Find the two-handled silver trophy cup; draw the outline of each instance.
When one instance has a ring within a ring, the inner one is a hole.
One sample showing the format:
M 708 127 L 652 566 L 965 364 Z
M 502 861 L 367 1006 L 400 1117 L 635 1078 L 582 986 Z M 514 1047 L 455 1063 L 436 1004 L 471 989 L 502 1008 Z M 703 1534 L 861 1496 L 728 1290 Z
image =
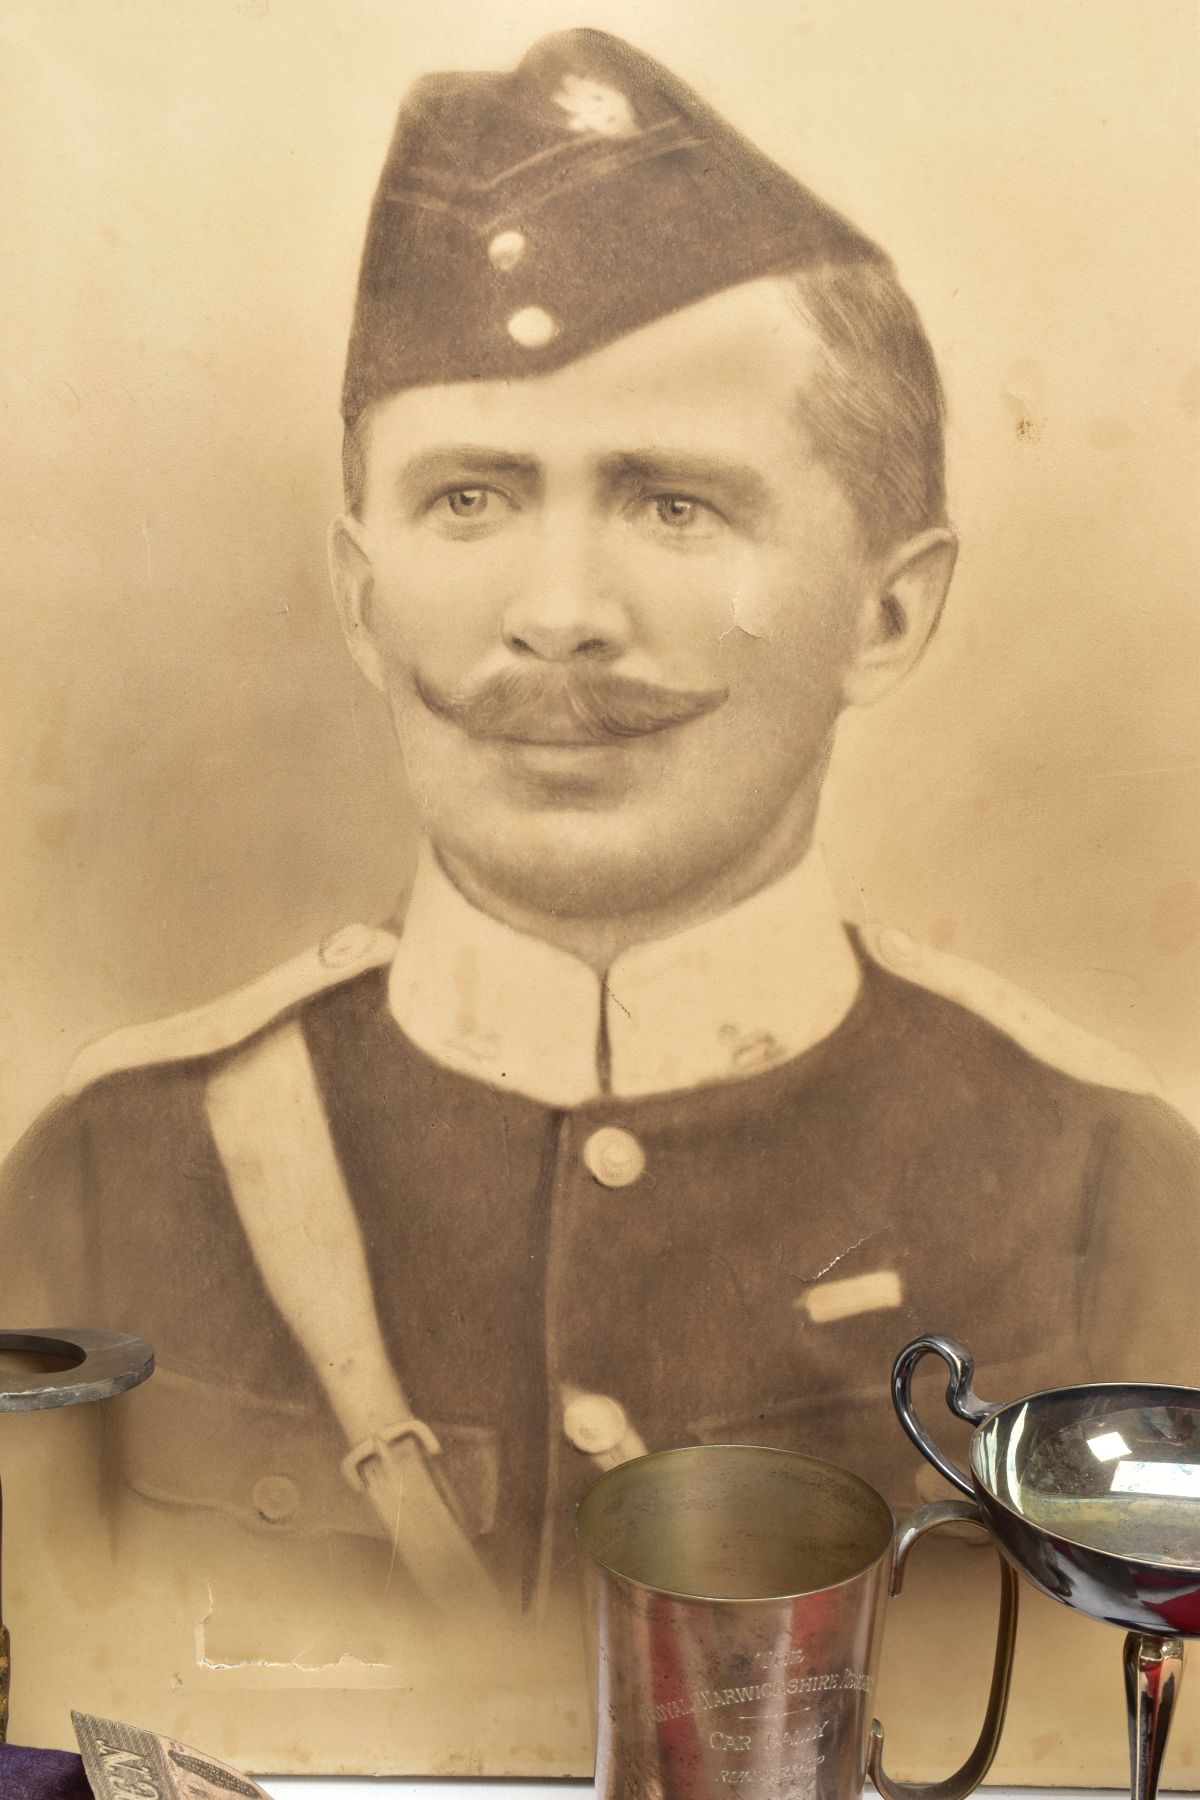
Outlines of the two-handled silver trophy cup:
M 930 1333 L 915 1340 L 900 1353 L 893 1370 L 893 1398 L 901 1422 L 913 1442 L 950 1483 L 976 1502 L 1003 1554 L 1037 1589 L 1077 1611 L 1125 1629 L 1125 1669 L 1133 1800 L 1153 1800 L 1183 1669 L 1184 1639 L 1200 1636 L 1200 1389 L 1122 1382 L 1062 1387 L 999 1405 L 980 1400 L 972 1390 L 974 1367 L 970 1351 L 952 1338 Z M 951 1370 L 946 1399 L 952 1413 L 976 1427 L 969 1448 L 970 1477 L 941 1453 L 915 1416 L 911 1389 L 915 1367 L 930 1352 L 942 1358 Z

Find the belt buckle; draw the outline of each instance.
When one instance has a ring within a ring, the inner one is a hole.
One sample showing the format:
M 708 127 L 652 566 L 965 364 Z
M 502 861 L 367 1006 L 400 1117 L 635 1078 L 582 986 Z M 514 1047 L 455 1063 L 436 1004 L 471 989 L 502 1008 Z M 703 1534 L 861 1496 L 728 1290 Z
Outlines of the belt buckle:
M 390 1453 L 399 1443 L 409 1438 L 415 1439 L 429 1458 L 440 1455 L 441 1447 L 436 1435 L 426 1423 L 415 1418 L 408 1418 L 384 1427 L 353 1446 L 341 1460 L 340 1468 L 344 1478 L 355 1491 L 365 1492 L 367 1485 L 367 1468 L 373 1460 L 385 1467 Z

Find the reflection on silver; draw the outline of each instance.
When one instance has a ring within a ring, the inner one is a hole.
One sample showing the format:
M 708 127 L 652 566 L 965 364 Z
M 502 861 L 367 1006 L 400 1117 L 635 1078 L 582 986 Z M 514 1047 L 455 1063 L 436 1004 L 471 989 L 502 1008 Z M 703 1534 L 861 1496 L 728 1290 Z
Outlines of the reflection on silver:
M 1161 1461 L 1145 1462 L 1127 1456 L 1114 1470 L 1110 1493 L 1137 1494 L 1189 1501 L 1200 1500 L 1200 1464 L 1179 1464 Z
M 1128 1457 L 1130 1453 L 1128 1446 L 1119 1432 L 1110 1431 L 1091 1437 L 1086 1441 L 1093 1454 L 1100 1461 L 1110 1461 L 1120 1457 Z
M 1028 1416 L 1028 1406 L 1022 1406 L 1009 1436 L 1005 1453 L 1005 1473 L 1008 1495 L 1019 1494 L 1018 1451 L 1024 1434 Z M 994 1466 L 997 1454 L 998 1440 L 992 1439 L 989 1443 L 989 1459 Z

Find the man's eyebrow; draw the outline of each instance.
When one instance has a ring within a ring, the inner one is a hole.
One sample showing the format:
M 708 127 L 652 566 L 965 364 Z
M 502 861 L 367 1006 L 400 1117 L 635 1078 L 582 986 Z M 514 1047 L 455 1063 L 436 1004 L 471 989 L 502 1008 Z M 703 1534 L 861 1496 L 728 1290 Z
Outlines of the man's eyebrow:
M 403 463 L 397 475 L 401 486 L 419 486 L 442 479 L 451 479 L 466 472 L 472 475 L 504 477 L 520 481 L 527 486 L 541 484 L 542 466 L 536 457 L 502 451 L 492 447 L 464 443 L 440 445 L 418 453 Z
M 663 487 L 667 489 L 694 486 L 729 496 L 746 511 L 760 515 L 773 508 L 774 500 L 769 484 L 761 472 L 749 464 L 683 451 L 665 450 L 626 452 L 603 458 L 600 466 L 604 478 L 614 486 L 634 482 Z

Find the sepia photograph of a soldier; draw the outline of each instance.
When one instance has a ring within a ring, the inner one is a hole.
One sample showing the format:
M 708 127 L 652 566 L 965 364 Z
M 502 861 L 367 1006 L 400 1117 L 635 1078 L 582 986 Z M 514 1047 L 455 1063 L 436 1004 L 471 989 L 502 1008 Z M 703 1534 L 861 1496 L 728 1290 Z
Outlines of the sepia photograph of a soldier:
M 923 0 L 904 35 L 888 8 L 801 7 L 774 52 L 767 9 L 706 8 L 691 40 L 682 6 L 501 9 L 478 39 L 434 14 L 404 47 L 379 6 L 205 4 L 197 27 L 155 23 L 140 51 L 122 9 L 96 3 L 74 48 L 19 4 L 17 43 L 91 144 L 119 131 L 104 108 L 148 88 L 185 181 L 162 215 L 227 262 L 120 431 L 72 388 L 89 429 L 134 445 L 133 463 L 94 474 L 94 538 L 142 595 L 96 676 L 44 625 L 25 666 L 54 670 L 36 758 L 61 806 L 40 841 L 91 901 L 55 913 L 61 988 L 37 967 L 35 1072 L 16 1079 L 0 1209 L 0 1325 L 99 1325 L 153 1342 L 155 1377 L 99 1414 L 21 1422 L 0 1443 L 14 1546 L 9 1610 L 30 1671 L 25 1736 L 50 1739 L 67 1703 L 140 1722 L 256 1768 L 583 1775 L 592 1754 L 573 1507 L 599 1473 L 648 1449 L 718 1441 L 773 1444 L 836 1460 L 876 1483 L 897 1514 L 947 1492 L 895 1424 L 888 1380 L 898 1348 L 925 1330 L 968 1342 L 989 1399 L 1091 1378 L 1199 1382 L 1194 882 L 1196 818 L 1175 779 L 1194 764 L 1185 517 L 1192 462 L 1166 442 L 1151 596 L 1137 588 L 1138 535 L 1118 504 L 1071 519 L 1052 472 L 1111 449 L 1126 493 L 1141 425 L 1122 389 L 1063 450 L 1063 414 L 1090 380 L 1083 320 L 1030 347 L 1012 293 L 980 320 L 955 300 L 979 256 L 1027 256 L 1030 316 L 1056 318 L 1054 232 L 1004 140 L 1008 215 L 988 219 L 987 118 L 956 184 L 958 237 L 924 203 L 970 130 L 955 79 L 982 84 L 1010 0 L 943 43 L 936 115 L 915 72 L 949 13 Z M 1125 1753 L 1094 1634 L 1050 1605 L 1028 1605 L 1002 1773 L 1015 1780 L 1121 1781 Z M 947 1640 L 984 1697 L 993 1565 L 967 1541 L 930 1552 L 888 1631 L 897 1760 L 948 1769 L 973 1723 L 944 1712 L 932 1673 Z M 297 184 L 248 220 L 236 190 L 206 174 L 224 57 L 255 35 L 289 73 L 264 125 L 262 73 L 231 76 L 247 182 L 258 143 L 295 138 L 304 83 L 320 80 L 334 233 L 312 256 Z M 1135 235 L 1166 313 L 1196 260 L 1191 215 L 1174 215 L 1177 287 L 1150 260 L 1162 243 L 1072 172 L 1083 261 L 1101 269 Z M 1042 80 L 1116 82 L 1121 7 L 1053 7 Z M 1116 128 L 1132 136 L 1189 25 L 1167 4 L 1151 11 L 1146 70 Z M 83 353 L 135 367 L 146 321 L 169 316 L 151 283 Z M 230 594 L 209 672 L 187 596 L 213 556 Z M 1006 399 L 957 469 L 976 356 Z M 826 78 L 892 118 L 838 175 L 861 116 L 818 101 Z M 238 323 L 258 255 L 264 297 L 298 294 L 288 322 Z M 1098 312 L 1104 344 L 1149 345 L 1124 293 Z M 951 583 L 974 516 L 1000 566 L 971 562 L 964 622 Z M 116 201 L 148 267 L 176 226 Z M 1074 170 L 1087 102 L 1035 154 Z M 893 83 L 863 49 L 880 32 L 910 58 Z M 366 132 L 350 90 L 386 57 Z M 1180 388 L 1186 327 L 1154 350 Z M 1196 1717 L 1180 1721 L 1177 1755 L 1197 1755 Z M 989 367 L 1000 319 L 1017 348 Z M 327 515 L 328 608 L 315 521 Z M 323 320 L 319 351 L 287 346 Z

